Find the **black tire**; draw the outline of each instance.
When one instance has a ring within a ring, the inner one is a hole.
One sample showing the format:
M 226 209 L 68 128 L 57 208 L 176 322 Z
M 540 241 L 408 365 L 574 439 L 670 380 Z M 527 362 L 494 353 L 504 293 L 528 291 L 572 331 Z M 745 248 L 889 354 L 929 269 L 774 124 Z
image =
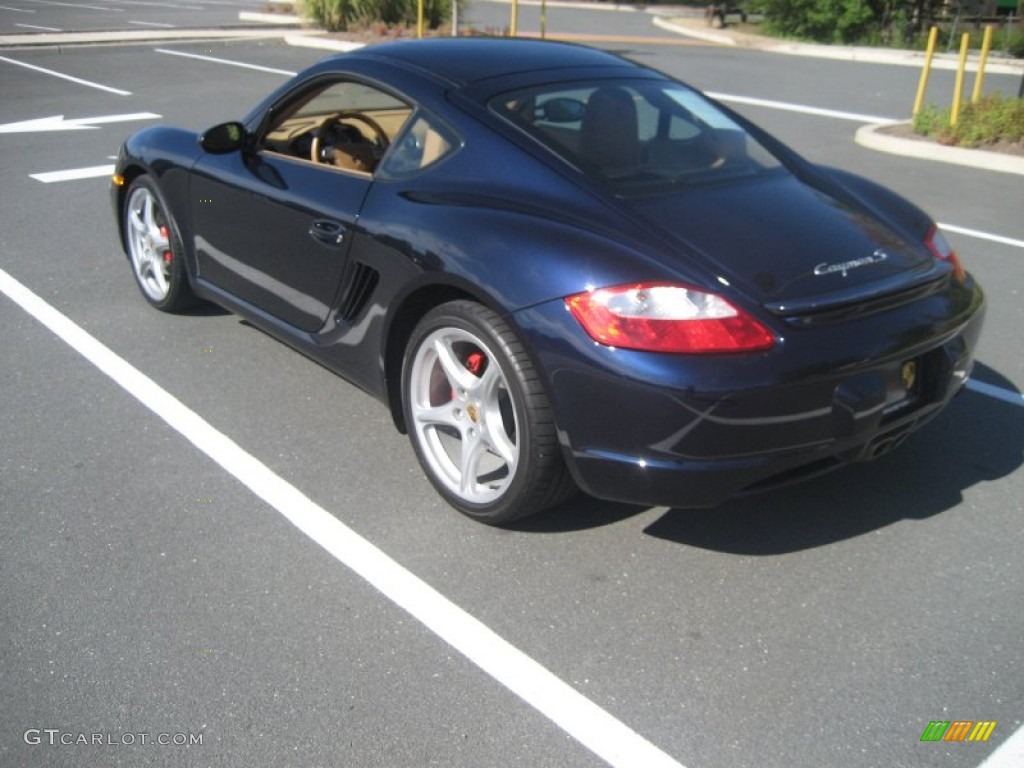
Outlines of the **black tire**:
M 139 289 L 145 299 L 155 308 L 168 312 L 178 312 L 197 304 L 197 299 L 190 286 L 184 256 L 185 252 L 178 228 L 156 184 L 146 175 L 141 175 L 133 181 L 125 195 L 121 218 L 124 247 Z
M 405 350 L 402 377 L 402 407 L 410 438 L 420 464 L 436 489 L 452 506 L 473 519 L 492 525 L 505 524 L 543 510 L 571 496 L 576 491 L 561 454 L 551 407 L 534 367 L 512 329 L 493 311 L 473 301 L 458 300 L 433 308 L 417 325 Z

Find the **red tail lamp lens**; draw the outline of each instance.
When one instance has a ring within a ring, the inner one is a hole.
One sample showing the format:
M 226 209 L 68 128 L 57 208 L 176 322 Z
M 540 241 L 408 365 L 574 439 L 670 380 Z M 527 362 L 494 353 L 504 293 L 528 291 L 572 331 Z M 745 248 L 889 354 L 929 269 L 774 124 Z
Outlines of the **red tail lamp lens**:
M 591 338 L 600 343 L 620 348 L 657 352 L 700 354 L 761 351 L 771 348 L 775 342 L 773 335 L 759 322 L 718 295 L 677 284 L 641 283 L 598 289 L 566 297 L 567 307 Z
M 954 277 L 960 282 L 964 282 L 965 278 L 965 272 L 955 251 L 937 227 L 933 225 L 924 243 L 936 257 L 951 264 L 954 271 Z

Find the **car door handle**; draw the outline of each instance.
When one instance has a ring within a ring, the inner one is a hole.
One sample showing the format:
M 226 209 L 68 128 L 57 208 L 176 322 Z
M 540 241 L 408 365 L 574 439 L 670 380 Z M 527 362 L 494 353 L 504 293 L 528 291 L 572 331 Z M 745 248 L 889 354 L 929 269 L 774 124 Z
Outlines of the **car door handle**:
M 314 220 L 311 225 L 309 231 L 310 236 L 319 242 L 334 247 L 339 246 L 343 243 L 345 232 L 345 227 L 340 223 L 328 220 Z

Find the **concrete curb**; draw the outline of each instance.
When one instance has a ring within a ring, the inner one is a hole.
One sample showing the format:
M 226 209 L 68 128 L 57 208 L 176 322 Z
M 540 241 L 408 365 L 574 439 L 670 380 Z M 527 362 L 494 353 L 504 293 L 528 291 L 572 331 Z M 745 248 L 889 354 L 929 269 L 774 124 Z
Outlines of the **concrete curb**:
M 867 148 L 883 152 L 920 159 L 936 161 L 989 171 L 1024 175 L 1024 157 L 1016 156 L 983 150 L 944 146 L 932 142 L 898 137 L 879 132 L 887 124 L 869 124 L 858 129 L 855 135 L 856 143 Z
M 348 52 L 365 47 L 364 43 L 321 37 L 322 33 L 293 34 L 285 35 L 283 39 L 285 43 L 291 46 L 342 52 Z
M 671 21 L 661 16 L 654 16 L 653 20 L 653 24 L 662 29 L 684 36 L 708 42 L 731 46 L 737 46 L 737 40 L 725 34 L 693 29 L 687 26 L 680 25 Z
M 842 47 L 821 46 L 793 43 L 775 45 L 771 50 L 783 54 L 838 60 L 913 67 L 919 69 L 923 67 L 925 56 L 924 52 L 910 51 L 894 51 L 856 46 Z M 1024 73 L 1024 62 L 990 57 L 985 70 L 987 74 L 999 74 L 1018 75 Z M 955 54 L 939 53 L 933 57 L 932 68 L 955 71 L 958 67 L 958 58 Z M 978 68 L 977 54 L 966 63 L 966 71 L 976 72 Z
M 798 56 L 856 62 L 914 67 L 920 69 L 924 64 L 925 52 L 896 50 L 858 46 L 832 46 L 802 43 L 776 41 L 754 36 L 732 36 L 727 33 L 706 31 L 694 28 L 671 18 L 655 17 L 654 25 L 687 37 L 730 45 L 741 45 L 768 52 Z M 989 56 L 985 73 L 1017 75 L 1024 74 L 1024 61 Z M 938 52 L 933 59 L 933 69 L 956 70 L 958 65 L 958 55 Z M 968 59 L 967 71 L 977 71 L 977 54 Z
M 239 13 L 239 20 L 257 23 L 264 23 L 274 25 L 286 25 L 297 26 L 303 24 L 303 19 L 297 15 L 288 14 L 264 13 L 243 11 Z

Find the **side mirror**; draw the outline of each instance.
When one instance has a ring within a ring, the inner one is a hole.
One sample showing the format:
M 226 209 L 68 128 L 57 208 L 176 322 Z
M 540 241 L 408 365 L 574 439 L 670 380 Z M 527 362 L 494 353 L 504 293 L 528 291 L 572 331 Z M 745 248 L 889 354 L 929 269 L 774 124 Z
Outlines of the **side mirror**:
M 227 122 L 213 127 L 204 132 L 199 139 L 199 145 L 207 152 L 214 154 L 224 154 L 241 149 L 244 144 L 246 133 L 243 125 L 238 122 Z

